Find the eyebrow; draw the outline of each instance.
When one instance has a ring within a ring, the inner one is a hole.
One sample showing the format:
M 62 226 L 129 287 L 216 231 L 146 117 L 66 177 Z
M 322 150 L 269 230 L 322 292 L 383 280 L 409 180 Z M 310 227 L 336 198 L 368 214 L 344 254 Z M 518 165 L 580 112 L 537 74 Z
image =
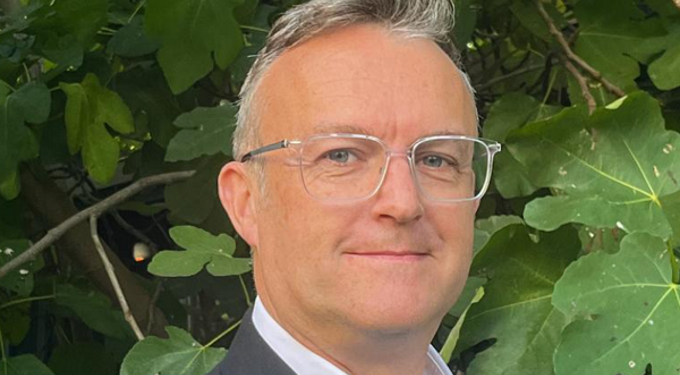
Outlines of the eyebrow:
M 314 129 L 316 133 L 346 133 L 366 135 L 374 135 L 373 133 L 360 126 L 355 125 L 351 124 L 337 123 L 322 123 L 315 126 Z M 427 134 L 423 135 L 423 137 L 431 136 L 446 135 L 469 136 L 474 136 L 474 134 L 467 134 L 463 132 L 459 132 L 447 130 L 441 129 L 443 130 L 436 130 Z

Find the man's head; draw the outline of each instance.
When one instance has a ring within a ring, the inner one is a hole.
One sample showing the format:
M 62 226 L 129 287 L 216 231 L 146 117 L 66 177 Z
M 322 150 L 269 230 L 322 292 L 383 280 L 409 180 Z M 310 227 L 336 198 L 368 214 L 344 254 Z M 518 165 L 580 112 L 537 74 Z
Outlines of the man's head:
M 314 0 L 283 16 L 273 30 L 268 44 L 258 58 L 245 84 L 234 153 L 237 159 L 253 149 L 286 139 L 305 140 L 320 133 L 359 133 L 378 137 L 397 155 L 392 158 L 379 191 L 368 198 L 349 202 L 321 200 L 311 196 L 303 183 L 298 150 L 283 149 L 262 154 L 245 163 L 235 162 L 226 165 L 220 177 L 220 196 L 238 232 L 252 246 L 257 291 L 269 311 L 284 327 L 315 341 L 318 334 L 350 334 L 400 335 L 425 330 L 431 333 L 462 291 L 472 258 L 473 223 L 477 200 L 452 203 L 430 200 L 418 190 L 404 152 L 419 138 L 442 134 L 476 136 L 477 118 L 473 95 L 466 77 L 438 44 L 446 45 L 452 10 L 448 0 L 404 1 Z

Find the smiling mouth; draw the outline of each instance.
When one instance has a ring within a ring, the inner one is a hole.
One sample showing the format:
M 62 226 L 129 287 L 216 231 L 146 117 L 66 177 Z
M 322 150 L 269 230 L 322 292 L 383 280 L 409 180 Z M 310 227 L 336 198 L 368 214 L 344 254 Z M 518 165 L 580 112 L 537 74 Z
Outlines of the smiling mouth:
M 427 253 L 417 252 L 407 252 L 385 251 L 380 252 L 348 252 L 344 254 L 356 258 L 370 259 L 375 260 L 398 261 L 418 261 L 423 260 L 431 256 Z

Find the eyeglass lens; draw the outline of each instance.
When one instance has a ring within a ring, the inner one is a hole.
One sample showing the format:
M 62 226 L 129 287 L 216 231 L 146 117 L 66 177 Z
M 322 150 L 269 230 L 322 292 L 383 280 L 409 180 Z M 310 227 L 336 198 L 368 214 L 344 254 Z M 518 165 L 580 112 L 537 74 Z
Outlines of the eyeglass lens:
M 307 140 L 300 153 L 302 177 L 305 187 L 311 195 L 319 199 L 336 200 L 360 199 L 371 195 L 379 186 L 382 179 L 388 155 L 382 144 L 374 140 L 363 138 L 341 137 L 318 137 Z M 488 170 L 488 149 L 484 143 L 470 139 L 432 139 L 417 144 L 412 154 L 416 182 L 422 193 L 435 200 L 464 200 L 476 197 L 484 187 Z

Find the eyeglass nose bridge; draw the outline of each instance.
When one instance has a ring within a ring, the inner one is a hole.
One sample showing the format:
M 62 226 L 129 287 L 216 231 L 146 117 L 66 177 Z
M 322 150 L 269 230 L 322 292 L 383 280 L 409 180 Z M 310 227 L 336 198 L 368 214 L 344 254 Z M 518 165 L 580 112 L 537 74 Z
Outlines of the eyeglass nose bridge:
M 385 161 L 380 171 L 381 175 L 379 182 L 377 186 L 374 190 L 369 196 L 369 198 L 375 195 L 379 192 L 382 187 L 387 176 L 388 171 L 393 157 L 405 157 L 407 161 L 408 166 L 413 185 L 416 191 L 420 195 L 424 194 L 423 193 L 417 179 L 416 174 L 415 167 L 413 161 L 413 147 L 405 151 L 398 151 L 392 150 L 385 148 Z

